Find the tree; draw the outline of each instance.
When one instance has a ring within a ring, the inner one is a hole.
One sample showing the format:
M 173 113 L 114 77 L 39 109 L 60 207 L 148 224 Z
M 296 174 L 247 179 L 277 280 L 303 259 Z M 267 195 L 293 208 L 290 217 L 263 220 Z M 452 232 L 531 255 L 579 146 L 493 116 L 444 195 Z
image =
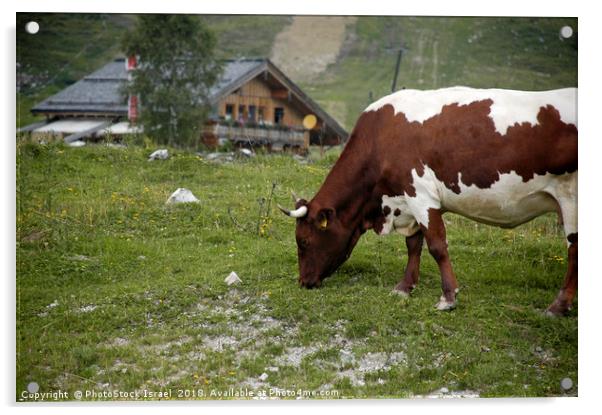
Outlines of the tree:
M 138 64 L 126 89 L 125 93 L 137 95 L 142 106 L 139 119 L 147 135 L 162 144 L 185 146 L 193 145 L 199 137 L 210 108 L 209 101 L 210 89 L 216 82 L 221 72 L 221 67 L 214 54 L 216 39 L 212 32 L 204 26 L 198 17 L 183 15 L 155 15 L 139 15 L 134 29 L 125 35 L 122 42 L 122 48 L 128 56 L 137 55 Z

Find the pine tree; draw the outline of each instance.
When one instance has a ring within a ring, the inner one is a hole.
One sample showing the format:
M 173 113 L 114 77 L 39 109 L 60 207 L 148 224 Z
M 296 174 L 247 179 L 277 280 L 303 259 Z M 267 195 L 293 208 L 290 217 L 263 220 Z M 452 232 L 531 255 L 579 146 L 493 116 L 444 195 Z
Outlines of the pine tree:
M 126 89 L 126 93 L 137 95 L 141 106 L 139 119 L 147 135 L 154 139 L 159 143 L 178 146 L 193 146 L 197 143 L 201 133 L 201 129 L 210 109 L 209 101 L 210 89 L 216 82 L 222 69 L 214 54 L 216 39 L 212 32 L 206 28 L 197 16 L 177 15 L 155 15 L 140 15 L 134 29 L 125 35 L 122 42 L 122 48 L 128 56 L 137 55 L 138 64 Z

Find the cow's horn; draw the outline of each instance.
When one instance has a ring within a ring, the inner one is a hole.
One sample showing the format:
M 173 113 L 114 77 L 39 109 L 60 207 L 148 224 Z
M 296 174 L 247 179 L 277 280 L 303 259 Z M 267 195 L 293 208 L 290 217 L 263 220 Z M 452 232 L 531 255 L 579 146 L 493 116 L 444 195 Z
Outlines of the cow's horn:
M 302 206 L 295 210 L 288 210 L 278 205 L 278 207 L 282 212 L 288 216 L 296 218 L 300 218 L 305 216 L 307 213 L 307 206 Z
M 292 190 L 291 192 L 293 199 L 293 200 L 296 204 L 299 200 L 301 200 Z

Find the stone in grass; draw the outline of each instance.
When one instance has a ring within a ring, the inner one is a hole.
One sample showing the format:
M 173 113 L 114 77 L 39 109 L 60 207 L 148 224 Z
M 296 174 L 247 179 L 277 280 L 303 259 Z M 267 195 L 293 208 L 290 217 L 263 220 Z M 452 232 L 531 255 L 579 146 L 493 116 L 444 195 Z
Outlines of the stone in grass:
M 77 141 L 70 142 L 68 145 L 68 146 L 73 147 L 82 147 L 86 145 L 86 143 L 84 141 L 80 140 L 75 140 Z
M 226 277 L 224 281 L 230 286 L 230 285 L 237 284 L 242 282 L 241 280 L 235 272 L 233 271 Z
M 166 203 L 166 204 L 187 203 L 196 203 L 200 201 L 195 197 L 191 191 L 185 188 L 178 188 L 175 192 L 171 194 Z
M 238 152 L 240 155 L 245 157 L 250 158 L 255 156 L 255 153 L 249 149 L 244 148 L 240 148 Z
M 84 255 L 79 254 L 79 255 L 72 256 L 67 259 L 69 259 L 73 261 L 90 261 L 90 258 Z
M 149 157 L 148 161 L 157 160 L 166 160 L 169 156 L 168 150 L 166 149 L 160 149 L 155 151 L 149 156 Z
M 264 372 L 265 373 L 261 373 L 263 374 L 259 376 L 259 380 L 263 382 L 267 380 L 269 375 L 268 374 Z

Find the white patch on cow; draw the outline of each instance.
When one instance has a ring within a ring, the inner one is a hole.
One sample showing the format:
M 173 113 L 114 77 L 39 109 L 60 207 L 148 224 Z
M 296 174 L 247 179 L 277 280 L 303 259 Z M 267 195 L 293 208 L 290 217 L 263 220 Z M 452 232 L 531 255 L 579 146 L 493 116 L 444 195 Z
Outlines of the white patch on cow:
M 437 185 L 437 181 L 432 170 L 425 166 L 425 173 L 420 177 L 415 169 L 412 170 L 413 185 L 415 189 L 415 196 L 412 197 L 405 193 L 398 196 L 391 196 L 383 195 L 382 200 L 382 207 L 388 206 L 392 211 L 385 217 L 385 222 L 381 231 L 381 235 L 387 234 L 394 230 L 405 236 L 410 236 L 416 233 L 419 229 L 419 224 L 428 228 L 429 219 L 428 214 L 429 209 L 439 209 L 441 206 L 438 193 Z M 400 213 L 397 217 L 394 214 L 396 209 L 399 209 Z
M 460 194 L 456 194 L 441 183 L 439 184 L 442 204 L 445 210 L 457 213 L 483 223 L 508 228 L 515 227 L 545 213 L 557 211 L 558 206 L 555 193 L 561 183 L 567 181 L 574 181 L 576 187 L 576 174 L 554 175 L 550 173 L 543 175 L 536 175 L 525 183 L 522 177 L 512 170 L 510 173 L 499 174 L 499 179 L 488 188 L 481 189 L 474 185 L 467 186 L 462 180 L 460 172 L 459 177 Z
M 386 105 L 392 105 L 396 114 L 402 112 L 409 122 L 423 122 L 441 113 L 443 107 L 450 104 L 467 105 L 473 102 L 491 99 L 493 102 L 489 116 L 493 121 L 497 132 L 505 136 L 508 128 L 516 124 L 526 122 L 534 125 L 538 125 L 537 116 L 541 108 L 550 105 L 557 109 L 563 122 L 577 126 L 577 88 L 568 88 L 549 91 L 523 91 L 496 89 L 476 89 L 459 86 L 435 90 L 401 90 L 382 98 L 368 106 L 364 112 L 375 111 Z
M 498 180 L 488 188 L 480 188 L 473 184 L 469 186 L 462 182 L 462 174 L 458 173 L 460 193 L 455 193 L 438 180 L 433 170 L 425 164 L 423 176 L 419 176 L 416 169 L 412 169 L 413 185 L 417 193 L 413 197 L 406 194 L 395 196 L 384 195 L 382 199 L 382 207 L 388 206 L 392 211 L 386 216 L 381 234 L 387 234 L 394 230 L 408 237 L 418 230 L 418 224 L 428 227 L 428 212 L 430 208 L 453 212 L 480 222 L 507 228 L 515 227 L 545 213 L 557 211 L 559 206 L 562 213 L 566 236 L 577 231 L 577 172 L 560 175 L 548 173 L 544 175 L 535 175 L 531 180 L 524 182 L 522 177 L 514 171 L 500 174 Z M 395 209 L 400 209 L 400 216 L 394 216 Z
M 388 234 L 393 230 L 405 236 L 410 236 L 417 232 L 418 228 L 417 221 L 408 209 L 404 196 L 391 196 L 383 195 L 382 200 L 382 208 L 388 207 L 390 210 L 389 214 L 385 216 L 385 221 L 382 229 L 380 233 L 382 235 Z M 399 211 L 399 215 L 395 216 L 395 211 Z
M 553 186 L 548 189 L 549 193 L 556 199 L 560 207 L 565 235 L 567 238 L 570 234 L 578 232 L 578 188 L 577 184 L 578 180 L 578 172 L 574 172 L 574 173 L 561 176 L 558 176 Z M 569 247 L 572 243 L 567 240 L 567 244 Z

